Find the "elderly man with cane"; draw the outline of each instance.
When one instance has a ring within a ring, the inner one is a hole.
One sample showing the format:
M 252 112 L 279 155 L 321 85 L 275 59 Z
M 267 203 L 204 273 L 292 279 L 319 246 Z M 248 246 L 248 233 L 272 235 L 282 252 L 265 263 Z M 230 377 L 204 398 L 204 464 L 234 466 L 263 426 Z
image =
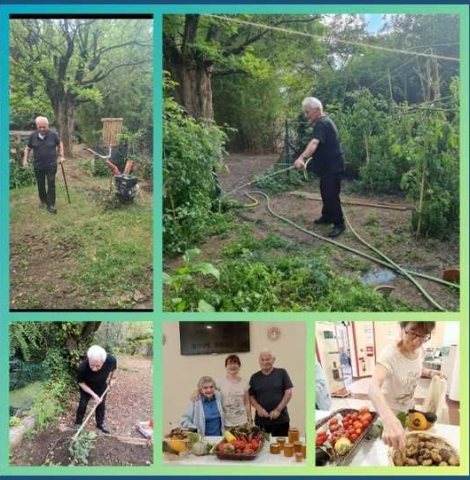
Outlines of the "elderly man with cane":
M 49 123 L 46 117 L 38 116 L 35 121 L 37 130 L 31 134 L 23 158 L 23 166 L 25 169 L 28 165 L 28 159 L 32 150 L 34 156 L 33 165 L 37 183 L 40 202 L 42 207 L 46 207 L 50 213 L 57 214 L 57 209 L 55 205 L 56 200 L 55 187 L 55 179 L 57 171 L 57 164 L 64 162 L 64 147 L 57 134 L 49 129 Z
M 87 359 L 80 363 L 77 375 L 77 380 L 80 387 L 80 399 L 76 415 L 76 421 L 75 425 L 78 429 L 83 421 L 89 399 L 92 397 L 97 405 L 95 415 L 97 428 L 104 433 L 109 434 L 109 429 L 104 425 L 106 392 L 110 385 L 114 384 L 113 376 L 117 367 L 117 361 L 115 357 L 107 352 L 101 347 L 97 345 L 92 345 L 87 352 Z

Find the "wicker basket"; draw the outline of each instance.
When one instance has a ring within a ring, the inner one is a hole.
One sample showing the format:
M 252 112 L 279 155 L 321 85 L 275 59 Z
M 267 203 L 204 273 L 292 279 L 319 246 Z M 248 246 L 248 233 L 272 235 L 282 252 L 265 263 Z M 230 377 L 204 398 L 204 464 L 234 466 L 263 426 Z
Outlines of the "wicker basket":
M 449 449 L 453 454 L 459 457 L 459 453 L 447 440 L 440 436 L 429 433 L 429 429 L 425 431 L 417 431 L 407 432 L 406 435 L 407 437 L 412 436 L 417 436 L 421 434 L 427 435 L 428 437 L 432 437 L 432 439 L 437 440 L 441 443 L 440 447 L 445 447 Z M 388 450 L 388 455 L 389 465 L 396 466 L 393 459 L 394 458 L 395 448 L 391 447 Z
M 107 146 L 115 146 L 119 145 L 119 140 L 118 135 L 122 132 L 123 118 L 102 118 L 101 120 L 103 123 L 103 130 L 102 134 L 103 140 L 103 144 Z
M 370 424 L 360 435 L 352 445 L 353 445 L 350 451 L 345 455 L 341 456 L 337 456 L 332 463 L 337 466 L 344 465 L 350 462 L 356 451 L 359 445 L 363 440 L 373 425 L 378 416 L 376 412 L 370 412 L 372 416 L 372 420 Z M 316 429 L 320 428 L 328 422 L 332 418 L 339 414 L 343 416 L 353 412 L 358 412 L 358 410 L 350 408 L 344 408 L 335 411 L 326 417 L 316 423 Z
M 214 448 L 214 452 L 217 457 L 222 460 L 228 460 L 245 461 L 252 460 L 256 459 L 265 446 L 265 441 L 262 437 L 259 448 L 255 452 L 251 453 L 227 453 L 219 452 L 218 448 L 220 444 L 225 443 L 225 440 L 221 440 Z

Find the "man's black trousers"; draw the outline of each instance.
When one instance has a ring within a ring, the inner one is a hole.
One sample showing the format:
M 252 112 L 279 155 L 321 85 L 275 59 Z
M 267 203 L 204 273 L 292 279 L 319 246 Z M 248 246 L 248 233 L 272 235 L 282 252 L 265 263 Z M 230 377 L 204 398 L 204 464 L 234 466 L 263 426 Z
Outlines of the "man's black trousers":
M 277 436 L 286 437 L 288 434 L 290 424 L 289 422 L 278 424 L 261 425 L 256 422 L 255 422 L 260 429 L 265 432 L 277 437 Z
M 326 221 L 333 223 L 335 225 L 344 225 L 344 219 L 340 200 L 341 184 L 341 173 L 330 173 L 321 175 L 320 180 L 320 191 L 323 204 L 322 213 L 322 218 Z
M 55 185 L 55 181 L 57 170 L 57 164 L 47 166 L 43 166 L 35 165 L 34 168 L 38 189 L 39 198 L 42 204 L 47 204 L 48 207 L 55 206 L 56 198 Z M 47 182 L 47 191 L 46 188 L 46 180 Z
M 80 397 L 79 404 L 77 409 L 76 418 L 76 424 L 81 424 L 83 421 L 85 415 L 88 402 L 92 398 L 91 395 L 80 389 Z M 105 412 L 105 407 L 106 395 L 98 406 L 95 411 L 96 426 L 100 426 L 104 424 Z M 105 390 L 106 386 L 102 389 L 94 392 L 101 397 Z

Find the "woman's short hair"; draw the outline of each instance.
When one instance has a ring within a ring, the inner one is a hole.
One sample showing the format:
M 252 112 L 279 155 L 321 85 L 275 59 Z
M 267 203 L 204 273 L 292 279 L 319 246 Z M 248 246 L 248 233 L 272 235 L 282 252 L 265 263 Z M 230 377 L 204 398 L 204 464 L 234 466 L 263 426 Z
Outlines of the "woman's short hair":
M 423 334 L 428 335 L 435 329 L 435 322 L 426 321 L 424 322 L 411 322 L 407 321 L 409 322 L 399 322 L 401 330 L 405 330 L 407 327 L 412 325 L 414 329 L 415 330 L 419 333 Z
M 92 361 L 95 360 L 103 362 L 106 360 L 107 355 L 106 351 L 102 347 L 97 345 L 93 345 L 88 349 L 87 354 L 87 358 Z
M 197 384 L 198 391 L 199 389 L 200 391 L 203 387 L 204 386 L 208 384 L 213 384 L 215 387 L 215 382 L 213 378 L 209 376 L 204 376 L 200 378 Z
M 239 357 L 237 355 L 233 354 L 229 355 L 228 355 L 225 360 L 225 367 L 227 367 L 229 363 L 235 363 L 239 366 L 241 366 L 241 362 Z
M 308 106 L 314 109 L 318 109 L 323 112 L 323 107 L 322 103 L 318 98 L 314 97 L 306 97 L 302 102 L 302 108 L 304 109 Z

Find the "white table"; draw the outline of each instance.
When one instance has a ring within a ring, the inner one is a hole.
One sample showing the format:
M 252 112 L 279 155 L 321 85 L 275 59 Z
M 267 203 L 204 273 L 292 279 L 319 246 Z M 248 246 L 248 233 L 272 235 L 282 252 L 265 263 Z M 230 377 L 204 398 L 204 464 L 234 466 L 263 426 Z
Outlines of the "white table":
M 388 455 L 389 447 L 384 444 L 380 438 L 369 440 L 363 440 L 351 458 L 349 465 L 354 466 L 386 466 L 390 465 L 389 454 Z M 433 434 L 444 438 L 451 446 L 455 448 L 457 452 L 460 452 L 460 427 L 458 426 L 443 424 L 435 424 L 432 428 L 423 432 Z M 325 411 L 316 411 L 316 422 L 327 416 L 332 412 Z
M 305 466 L 305 461 L 300 462 L 296 462 L 295 457 L 284 457 L 283 453 L 277 454 L 271 454 L 269 450 L 269 442 L 266 441 L 263 449 L 254 460 L 237 461 L 235 460 L 221 460 L 215 454 L 201 456 L 197 456 L 192 454 L 185 455 L 181 460 L 168 460 L 164 459 L 164 464 L 176 466 L 178 465 L 219 466 L 256 466 L 260 465 L 267 466 Z M 223 437 L 207 437 L 206 440 L 211 444 L 215 444 L 220 442 Z M 271 443 L 275 443 L 275 436 L 271 441 Z M 300 438 L 300 441 L 304 442 L 304 438 Z

